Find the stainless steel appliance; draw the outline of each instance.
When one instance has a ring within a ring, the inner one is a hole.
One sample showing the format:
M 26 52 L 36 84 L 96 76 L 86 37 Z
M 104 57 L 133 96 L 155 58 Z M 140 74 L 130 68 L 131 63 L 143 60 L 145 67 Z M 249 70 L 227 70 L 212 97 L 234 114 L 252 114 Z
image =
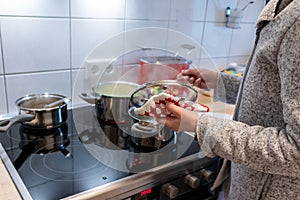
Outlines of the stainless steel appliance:
M 162 152 L 156 150 L 145 152 L 137 146 L 132 144 L 130 137 L 126 132 L 128 129 L 111 124 L 100 124 L 94 111 L 94 105 L 68 110 L 68 118 L 66 123 L 53 129 L 53 133 L 49 130 L 37 129 L 31 130 L 25 129 L 21 123 L 13 125 L 8 131 L 0 134 L 0 155 L 6 166 L 15 166 L 15 168 L 8 167 L 10 173 L 17 186 L 20 193 L 24 199 L 35 199 L 39 200 L 48 199 L 124 199 L 128 200 L 153 199 L 214 199 L 217 194 L 209 189 L 219 169 L 221 159 L 201 157 L 198 144 L 190 134 L 186 133 L 176 134 Z M 117 169 L 117 163 L 123 158 L 126 170 Z M 84 131 L 79 131 L 78 120 L 83 120 L 82 124 Z M 114 156 L 115 152 L 123 152 L 124 158 Z M 94 146 L 94 149 L 89 149 L 90 145 Z M 177 152 L 184 150 L 183 154 Z
M 32 94 L 26 95 L 16 100 L 15 104 L 18 108 L 20 114 L 8 120 L 4 120 L 0 122 L 0 131 L 6 131 L 9 127 L 15 123 L 21 122 L 25 125 L 31 127 L 49 129 L 58 126 L 62 124 L 66 121 L 67 117 L 67 106 L 70 101 L 69 99 L 62 95 L 56 94 L 43 93 L 39 94 Z

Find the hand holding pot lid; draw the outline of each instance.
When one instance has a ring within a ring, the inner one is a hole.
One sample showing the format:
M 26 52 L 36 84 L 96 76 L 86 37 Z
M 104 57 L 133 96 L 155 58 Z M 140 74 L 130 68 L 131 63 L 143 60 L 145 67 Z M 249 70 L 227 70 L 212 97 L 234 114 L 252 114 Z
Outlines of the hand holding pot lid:
M 169 102 L 173 103 L 178 106 L 184 108 L 188 110 L 200 112 L 207 112 L 209 111 L 209 107 L 205 105 L 201 104 L 193 103 L 194 102 L 185 101 L 182 99 L 171 94 L 165 93 L 161 93 L 151 97 L 143 106 L 139 108 L 135 108 L 134 111 L 137 116 L 145 116 L 153 118 L 160 118 L 173 117 L 172 113 L 166 109 L 166 105 L 168 101 Z

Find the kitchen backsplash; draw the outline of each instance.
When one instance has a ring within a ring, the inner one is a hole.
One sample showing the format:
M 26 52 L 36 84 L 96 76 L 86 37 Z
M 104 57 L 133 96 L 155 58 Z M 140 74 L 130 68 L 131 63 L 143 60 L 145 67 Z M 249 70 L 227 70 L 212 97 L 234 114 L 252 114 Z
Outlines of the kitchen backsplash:
M 211 59 L 217 66 L 225 67 L 232 63 L 245 64 L 250 53 L 254 41 L 256 20 L 264 5 L 264 0 L 257 0 L 245 9 L 240 29 L 231 29 L 226 27 L 225 7 L 241 8 L 249 2 L 244 0 L 129 0 L 10 0 L 0 0 L 0 119 L 17 113 L 15 102 L 18 98 L 28 94 L 45 92 L 62 94 L 68 97 L 72 98 L 73 83 L 82 63 L 91 50 L 114 35 L 134 28 L 151 27 L 159 27 L 177 30 L 191 37 L 206 49 Z

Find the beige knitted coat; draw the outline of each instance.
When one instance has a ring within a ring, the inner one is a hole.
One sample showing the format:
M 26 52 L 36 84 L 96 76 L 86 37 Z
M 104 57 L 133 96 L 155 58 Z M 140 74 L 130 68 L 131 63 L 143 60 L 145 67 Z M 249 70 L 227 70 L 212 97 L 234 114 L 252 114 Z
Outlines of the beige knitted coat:
M 203 151 L 210 155 L 217 155 L 231 161 L 230 182 L 229 199 L 254 200 L 258 199 L 271 200 L 291 200 L 300 199 L 300 0 L 283 0 L 278 7 L 278 0 L 271 0 L 266 6 L 259 17 L 257 25 L 257 38 L 255 47 L 246 69 L 246 73 L 241 81 L 236 77 L 221 73 L 218 79 L 219 85 L 215 91 L 216 99 L 234 102 L 238 93 L 235 116 L 235 121 L 216 118 L 202 114 L 199 118 L 196 131 L 199 142 Z M 226 173 L 222 173 L 218 176 L 222 177 Z

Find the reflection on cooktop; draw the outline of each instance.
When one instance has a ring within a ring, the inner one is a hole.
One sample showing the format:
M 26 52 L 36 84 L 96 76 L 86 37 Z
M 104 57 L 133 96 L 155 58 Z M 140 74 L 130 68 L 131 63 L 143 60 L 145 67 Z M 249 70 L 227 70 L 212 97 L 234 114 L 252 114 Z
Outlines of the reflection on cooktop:
M 7 132 L 0 135 L 0 139 L 10 159 L 14 164 L 17 171 L 33 199 L 41 200 L 46 199 L 59 199 L 65 197 L 99 186 L 103 185 L 168 162 L 178 159 L 187 148 L 186 143 L 190 144 L 194 139 L 186 134 L 178 134 L 162 149 L 155 150 L 149 153 L 139 150 L 133 145 L 130 136 L 123 127 L 122 130 L 116 125 L 101 125 L 95 115 L 94 107 L 90 106 L 68 111 L 68 118 L 67 123 L 50 130 L 31 129 L 20 124 L 16 124 L 10 128 Z M 196 144 L 187 155 L 197 152 L 200 148 Z

